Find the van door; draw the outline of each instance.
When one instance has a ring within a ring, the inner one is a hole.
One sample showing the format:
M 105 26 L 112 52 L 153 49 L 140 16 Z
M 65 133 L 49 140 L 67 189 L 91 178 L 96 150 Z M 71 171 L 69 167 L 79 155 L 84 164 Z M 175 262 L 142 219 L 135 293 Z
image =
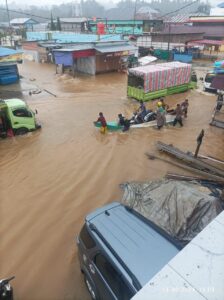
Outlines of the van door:
M 27 130 L 31 130 L 35 129 L 35 121 L 33 113 L 25 107 L 20 107 L 22 108 L 16 108 L 11 111 L 11 116 L 12 120 L 11 121 L 13 129 L 23 128 L 22 127 L 29 129 Z
M 101 299 L 116 300 L 130 300 L 133 296 L 135 294 L 127 284 L 126 284 L 121 275 L 104 255 L 100 253 L 97 253 L 94 259 L 93 270 L 92 275 Z

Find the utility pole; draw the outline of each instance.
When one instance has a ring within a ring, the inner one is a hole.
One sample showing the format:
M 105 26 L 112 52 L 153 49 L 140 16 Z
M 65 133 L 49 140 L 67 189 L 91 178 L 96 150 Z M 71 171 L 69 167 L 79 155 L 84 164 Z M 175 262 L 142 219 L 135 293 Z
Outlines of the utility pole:
M 137 4 L 137 0 L 135 0 L 134 14 L 133 18 L 134 16 L 133 20 L 134 18 L 133 29 L 133 36 L 134 34 L 135 24 L 136 14 Z
M 7 0 L 6 1 L 6 7 L 8 19 L 9 28 L 10 26 L 10 16 L 8 7 L 8 3 Z
M 8 3 L 7 0 L 6 1 L 6 8 L 8 19 L 9 33 L 10 39 L 10 43 L 12 47 L 12 40 L 11 31 L 10 16 L 8 7 Z
M 170 46 L 170 39 L 171 27 L 171 23 L 168 23 L 168 56 L 167 60 L 169 61 L 169 58 L 170 54 L 169 56 Z

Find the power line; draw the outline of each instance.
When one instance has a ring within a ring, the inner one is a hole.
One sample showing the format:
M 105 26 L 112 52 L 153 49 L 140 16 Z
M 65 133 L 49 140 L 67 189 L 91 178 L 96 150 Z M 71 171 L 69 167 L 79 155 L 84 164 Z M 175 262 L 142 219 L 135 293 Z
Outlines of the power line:
M 177 12 L 181 10 L 194 4 L 198 2 L 200 2 L 200 0 L 195 0 L 197 1 L 194 1 L 190 3 L 189 3 L 182 7 L 178 9 L 165 14 L 160 17 L 161 18 L 165 17 L 166 16 Z
M 23 12 L 15 10 L 9 9 L 4 8 L 0 7 L 0 10 L 12 12 L 20 14 L 34 17 L 38 18 L 47 19 L 45 20 L 50 20 L 50 18 L 45 17 L 36 15 L 34 14 Z

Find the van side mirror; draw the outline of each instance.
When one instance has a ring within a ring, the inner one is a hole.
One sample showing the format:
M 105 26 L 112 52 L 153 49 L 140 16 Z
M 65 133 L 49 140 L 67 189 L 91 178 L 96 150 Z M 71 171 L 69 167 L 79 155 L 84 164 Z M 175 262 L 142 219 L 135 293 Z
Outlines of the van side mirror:
M 200 81 L 204 81 L 204 78 L 202 77 L 200 77 Z
M 38 114 L 38 112 L 36 108 L 35 110 L 35 114 Z

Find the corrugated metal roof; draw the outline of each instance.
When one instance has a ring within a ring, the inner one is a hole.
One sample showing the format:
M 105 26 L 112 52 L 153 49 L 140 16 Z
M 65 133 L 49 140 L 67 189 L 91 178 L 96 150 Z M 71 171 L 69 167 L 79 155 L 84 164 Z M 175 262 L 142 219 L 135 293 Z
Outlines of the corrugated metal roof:
M 203 40 L 198 40 L 189 42 L 188 45 L 224 45 L 224 41 L 212 40 L 205 39 Z
M 214 39 L 211 37 L 218 37 L 222 39 L 224 35 L 224 26 L 218 25 L 220 26 L 209 26 L 209 24 L 206 25 L 208 26 L 199 26 L 201 25 L 194 26 L 192 27 L 196 27 L 199 29 L 197 30 L 202 30 L 204 33 L 204 37 L 208 39 Z
M 69 52 L 78 51 L 85 50 L 94 49 L 94 46 L 92 45 L 77 45 L 75 46 L 70 48 L 56 49 L 52 51 L 59 52 Z
M 185 14 L 178 14 L 174 16 L 170 16 L 165 18 L 164 22 L 169 23 L 185 23 L 190 22 L 190 17 L 206 16 L 205 15 L 204 13 L 190 13 L 192 14 L 187 13 Z
M 60 18 L 60 22 L 63 23 L 79 23 L 86 22 L 87 20 L 87 18 L 83 17 L 78 17 L 76 18 Z
M 117 45 L 105 46 L 101 46 L 99 45 L 95 46 L 95 48 L 98 52 L 105 53 L 115 52 L 126 51 L 134 51 L 138 49 L 137 47 L 130 45 L 126 44 L 128 45 Z
M 10 49 L 8 48 L 0 47 L 0 57 L 2 57 L 16 54 L 23 53 L 23 51 Z
M 166 26 L 163 31 L 156 33 L 153 34 L 157 34 L 190 34 L 199 33 L 203 33 L 206 31 L 202 29 L 204 28 L 202 27 L 198 28 L 196 25 L 196 27 L 188 25 L 180 24 L 178 25 L 174 25 Z
M 191 16 L 190 18 L 190 22 L 194 23 L 194 22 L 198 23 L 199 22 L 205 23 L 216 22 L 224 22 L 224 16 Z
M 12 19 L 10 22 L 10 24 L 23 24 L 32 19 L 30 18 L 14 18 L 16 19 Z

